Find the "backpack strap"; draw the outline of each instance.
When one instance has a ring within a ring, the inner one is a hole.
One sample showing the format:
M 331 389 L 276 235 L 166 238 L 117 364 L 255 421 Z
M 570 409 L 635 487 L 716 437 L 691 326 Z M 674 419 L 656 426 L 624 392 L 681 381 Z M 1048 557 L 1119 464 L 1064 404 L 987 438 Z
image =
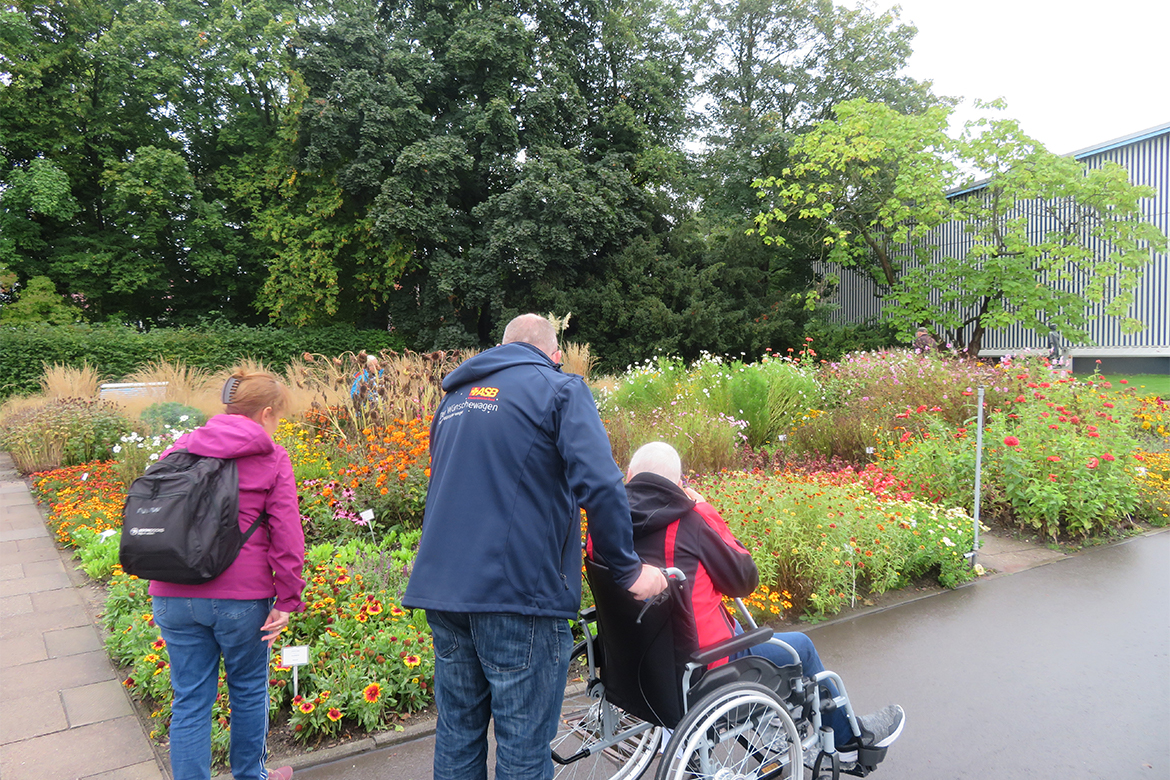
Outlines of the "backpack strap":
M 263 509 L 256 519 L 242 536 L 241 548 L 248 541 L 259 526 L 265 522 L 269 515 Z

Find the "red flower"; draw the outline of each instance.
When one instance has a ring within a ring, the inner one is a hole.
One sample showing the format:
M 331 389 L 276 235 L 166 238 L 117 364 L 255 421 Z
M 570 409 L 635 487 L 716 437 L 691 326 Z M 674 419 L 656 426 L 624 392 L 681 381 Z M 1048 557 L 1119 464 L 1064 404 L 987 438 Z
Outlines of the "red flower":
M 1047 457 L 1047 460 L 1053 462 L 1057 462 L 1061 460 L 1062 459 L 1058 456 L 1054 455 Z
M 911 436 L 911 432 L 907 431 L 900 438 L 900 442 L 904 443 L 905 442 L 909 440 Z
M 376 683 L 372 683 L 363 690 L 363 698 L 368 702 L 375 702 L 379 699 L 381 691 L 380 686 Z
M 1117 459 L 1111 453 L 1107 452 L 1101 456 L 1102 460 L 1109 462 L 1115 461 Z
M 1054 474 L 1049 474 L 1048 477 L 1050 481 L 1055 482 L 1057 481 L 1057 476 Z
M 1015 447 L 1020 445 L 1019 439 L 1015 436 L 1010 435 L 1004 438 L 1004 445 L 1011 447 Z
M 1022 403 L 1026 401 L 1026 397 L 1022 395 L 1020 395 L 1015 398 L 1015 402 L 1020 403 Z
M 1087 468 L 1092 469 L 1096 468 L 1099 464 L 1098 458 L 1092 457 L 1087 461 L 1086 466 Z
M 330 708 L 327 712 L 327 716 L 330 721 L 336 722 L 340 720 L 342 716 L 342 714 L 340 710 L 336 708 Z

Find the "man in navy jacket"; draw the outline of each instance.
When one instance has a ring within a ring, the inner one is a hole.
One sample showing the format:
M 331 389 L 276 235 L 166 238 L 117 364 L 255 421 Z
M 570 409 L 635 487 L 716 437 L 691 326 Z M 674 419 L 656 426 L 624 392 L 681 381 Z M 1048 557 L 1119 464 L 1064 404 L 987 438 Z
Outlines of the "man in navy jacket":
M 617 581 L 643 600 L 667 587 L 660 569 L 641 564 L 634 551 L 630 513 L 623 482 L 589 389 L 580 377 L 562 373 L 555 330 L 547 319 L 530 313 L 514 319 L 505 329 L 503 344 L 471 358 L 444 379 L 445 394 L 431 425 L 431 474 L 419 551 L 403 604 L 426 610 L 435 641 L 437 722 L 434 776 L 437 780 L 475 780 L 486 777 L 488 718 L 495 719 L 496 778 L 543 780 L 552 776 L 550 742 L 556 733 L 571 647 L 568 619 L 576 615 L 580 602 L 581 537 L 579 507 L 586 510 L 593 543 L 616 573 Z

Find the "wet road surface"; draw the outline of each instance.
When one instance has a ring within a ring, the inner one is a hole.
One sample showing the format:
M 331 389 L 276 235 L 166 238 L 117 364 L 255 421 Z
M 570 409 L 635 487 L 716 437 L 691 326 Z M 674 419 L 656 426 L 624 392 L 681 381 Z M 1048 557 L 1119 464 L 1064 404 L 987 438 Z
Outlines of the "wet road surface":
M 895 701 L 907 711 L 906 730 L 873 776 L 876 780 L 1021 780 L 1025 778 L 1170 780 L 1170 532 L 1160 532 L 1084 553 L 1014 575 L 995 578 L 865 616 L 808 630 L 827 667 L 842 675 L 859 714 Z M 434 742 L 429 738 L 297 772 L 297 780 L 427 780 Z

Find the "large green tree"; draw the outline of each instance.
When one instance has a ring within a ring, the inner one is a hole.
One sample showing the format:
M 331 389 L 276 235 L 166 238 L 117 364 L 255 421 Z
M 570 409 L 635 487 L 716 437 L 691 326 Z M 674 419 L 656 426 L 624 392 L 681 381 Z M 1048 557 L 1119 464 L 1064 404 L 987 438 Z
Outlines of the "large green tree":
M 957 141 L 944 134 L 949 110 L 938 108 L 917 116 L 904 116 L 884 105 L 858 100 L 838 105 L 834 117 L 794 143 L 792 165 L 755 183 L 771 206 L 757 216 L 758 231 L 775 244 L 787 241 L 775 228 L 794 218 L 819 222 L 824 259 L 869 275 L 889 302 L 884 314 L 907 336 L 918 324 L 931 324 L 977 355 L 987 329 L 1017 324 L 1041 334 L 1053 323 L 1068 339 L 1083 339 L 1090 304 L 1103 304 L 1104 313 L 1118 317 L 1128 333 L 1142 327 L 1129 311 L 1141 269 L 1166 247 L 1166 237 L 1143 216 L 1139 201 L 1154 194 L 1150 188 L 1129 183 L 1127 170 L 1111 162 L 1091 169 L 1072 158 L 1055 155 L 1021 131 L 1016 121 L 996 118 L 973 121 Z

